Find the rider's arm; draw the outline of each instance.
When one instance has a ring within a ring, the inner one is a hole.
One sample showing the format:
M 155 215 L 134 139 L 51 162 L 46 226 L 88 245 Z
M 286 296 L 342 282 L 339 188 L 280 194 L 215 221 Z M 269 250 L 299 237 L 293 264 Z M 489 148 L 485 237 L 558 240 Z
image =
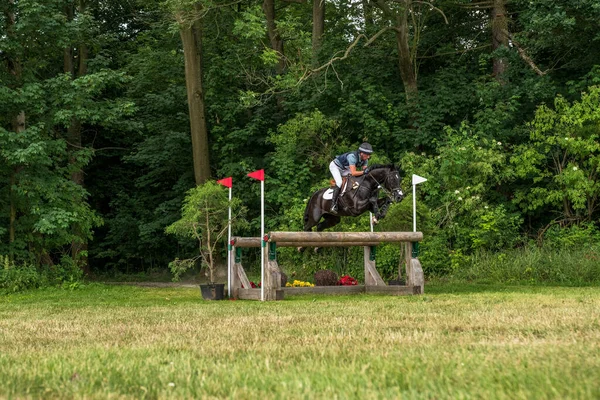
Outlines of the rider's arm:
M 349 164 L 349 168 L 351 175 L 356 177 L 360 176 L 364 174 L 364 171 L 359 171 L 356 169 L 356 165 L 351 164 L 350 166 Z

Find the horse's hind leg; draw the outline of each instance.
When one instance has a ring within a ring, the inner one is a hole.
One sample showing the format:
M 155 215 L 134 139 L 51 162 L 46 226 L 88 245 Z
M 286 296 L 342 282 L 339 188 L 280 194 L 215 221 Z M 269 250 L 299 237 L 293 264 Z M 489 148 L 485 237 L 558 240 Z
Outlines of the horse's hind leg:
M 320 232 L 326 229 L 334 226 L 338 224 L 341 220 L 340 216 L 336 216 L 329 214 L 325 214 L 323 215 L 323 219 L 317 226 L 317 232 Z
M 317 232 L 320 232 L 328 228 L 332 227 L 336 225 L 340 222 L 341 218 L 339 216 L 335 216 L 330 214 L 325 214 L 323 215 L 323 219 L 317 226 Z M 315 253 L 319 252 L 321 248 L 319 247 L 315 247 L 314 250 Z

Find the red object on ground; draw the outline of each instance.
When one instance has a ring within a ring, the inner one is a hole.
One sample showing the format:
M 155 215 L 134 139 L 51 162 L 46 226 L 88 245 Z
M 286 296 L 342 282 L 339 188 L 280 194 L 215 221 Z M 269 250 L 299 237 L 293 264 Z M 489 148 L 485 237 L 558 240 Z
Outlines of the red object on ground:
M 338 285 L 347 286 L 357 285 L 358 283 L 356 279 L 348 275 L 345 275 L 340 278 L 338 282 Z

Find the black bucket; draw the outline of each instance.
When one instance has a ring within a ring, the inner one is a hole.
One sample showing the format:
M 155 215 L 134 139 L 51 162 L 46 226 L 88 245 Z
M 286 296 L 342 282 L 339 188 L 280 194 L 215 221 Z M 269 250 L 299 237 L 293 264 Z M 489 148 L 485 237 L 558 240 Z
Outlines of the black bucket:
M 203 299 L 208 300 L 224 300 L 224 284 L 201 284 L 200 288 Z

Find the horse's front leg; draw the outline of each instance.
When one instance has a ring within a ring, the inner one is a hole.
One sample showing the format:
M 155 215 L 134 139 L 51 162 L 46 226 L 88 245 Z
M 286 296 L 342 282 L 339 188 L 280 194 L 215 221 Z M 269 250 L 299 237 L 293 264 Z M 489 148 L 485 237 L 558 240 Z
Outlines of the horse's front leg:
M 369 199 L 370 206 L 370 210 L 373 214 L 374 215 L 373 220 L 372 219 L 373 224 L 377 224 L 379 219 L 380 210 L 379 209 L 379 201 L 377 196 L 374 196 Z
M 389 207 L 391 203 L 390 199 L 386 199 L 388 198 L 384 199 L 380 199 L 383 200 L 382 204 L 379 205 L 380 209 L 379 210 L 379 214 L 376 214 L 376 218 L 379 220 L 384 219 L 388 211 Z

